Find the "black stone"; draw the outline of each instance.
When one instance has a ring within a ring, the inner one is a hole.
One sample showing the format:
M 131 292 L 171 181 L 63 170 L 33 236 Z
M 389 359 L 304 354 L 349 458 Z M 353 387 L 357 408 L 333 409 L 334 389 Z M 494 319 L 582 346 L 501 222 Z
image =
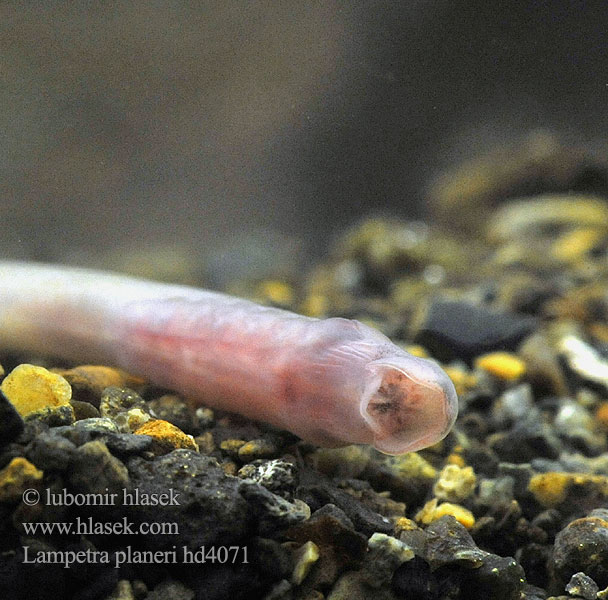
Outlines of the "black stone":
M 240 479 L 226 475 L 215 459 L 189 450 L 180 449 L 149 461 L 139 457 L 132 457 L 128 462 L 128 466 L 132 488 L 143 494 L 165 494 L 171 490 L 177 495 L 177 505 L 159 506 L 134 505 L 124 507 L 126 514 L 134 523 L 153 522 L 176 522 L 179 530 L 179 535 L 153 535 L 139 536 L 138 540 L 150 549 L 171 549 L 173 545 L 185 545 L 196 551 L 202 546 L 227 545 L 238 543 L 249 531 L 250 511 L 247 502 L 239 492 Z
M 391 534 L 393 529 L 391 523 L 375 512 L 366 507 L 354 497 L 346 492 L 341 490 L 326 482 L 315 485 L 300 486 L 297 491 L 296 496 L 308 504 L 313 512 L 328 504 L 334 504 L 343 511 L 352 522 L 356 530 L 369 537 L 375 532 Z
M 39 468 L 45 471 L 64 471 L 68 466 L 73 457 L 77 447 L 72 442 L 59 435 L 54 435 L 50 432 L 43 432 L 33 440 L 26 449 L 25 454 L 26 458 Z
M 0 448 L 17 439 L 24 429 L 24 422 L 10 401 L 0 391 Z
M 510 313 L 494 311 L 485 307 L 462 301 L 450 301 L 435 299 L 429 306 L 423 322 L 415 334 L 415 341 L 429 350 L 434 357 L 442 361 L 450 361 L 458 358 L 470 362 L 474 357 L 487 352 L 498 350 L 514 350 L 520 342 L 534 330 L 537 324 L 537 318 Z

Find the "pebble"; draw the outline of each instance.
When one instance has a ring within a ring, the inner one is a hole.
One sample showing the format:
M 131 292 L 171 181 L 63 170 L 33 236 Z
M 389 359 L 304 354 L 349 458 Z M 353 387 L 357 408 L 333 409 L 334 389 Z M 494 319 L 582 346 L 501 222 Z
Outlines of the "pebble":
M 475 366 L 488 372 L 500 379 L 510 382 L 520 380 L 526 372 L 526 363 L 516 355 L 512 353 L 498 351 L 479 356 L 475 360 Z
M 118 582 L 114 591 L 104 600 L 136 600 L 136 597 L 133 591 L 131 584 L 128 580 L 123 579 Z
M 99 409 L 101 399 L 104 389 L 111 386 L 120 388 L 141 386 L 145 381 L 133 376 L 120 369 L 108 366 L 100 365 L 81 365 L 70 369 L 52 369 L 53 372 L 60 375 L 68 381 L 72 388 L 73 398 L 79 401 L 88 403 Z
M 585 600 L 596 600 L 599 591 L 599 587 L 592 578 L 581 572 L 573 574 L 565 589 L 571 596 L 582 598 Z
M 77 447 L 74 443 L 59 435 L 48 432 L 44 432 L 35 437 L 28 445 L 25 450 L 25 455 L 31 462 L 44 471 L 65 471 L 73 458 Z
M 364 506 L 351 495 L 328 482 L 323 482 L 307 485 L 300 485 L 297 490 L 297 497 L 303 500 L 310 508 L 314 512 L 328 504 L 332 504 L 342 510 L 354 525 L 355 530 L 369 537 L 376 532 L 390 534 L 393 528 L 389 519 L 382 517 L 377 513 Z
M 185 433 L 174 425 L 166 421 L 160 420 L 152 420 L 142 425 L 135 431 L 135 435 L 140 435 L 149 436 L 153 441 L 151 449 L 155 454 L 164 454 L 178 448 L 198 451 L 198 446 L 192 436 Z
M 465 527 L 449 516 L 444 517 L 432 523 L 421 533 L 417 531 L 401 532 L 402 541 L 414 548 L 417 556 L 423 559 L 433 572 L 437 572 L 450 566 L 451 576 L 454 577 L 453 569 L 463 570 L 459 578 L 467 597 L 476 598 L 486 597 L 499 600 L 512 600 L 519 597 L 525 582 L 523 568 L 512 558 L 499 556 L 479 549 Z M 403 588 L 399 591 L 407 597 L 408 590 Z M 423 540 L 419 539 L 422 534 Z
M 286 529 L 310 517 L 311 513 L 310 509 L 306 503 L 298 499 L 290 502 L 268 490 L 264 487 L 254 482 L 247 480 L 241 480 L 238 489 L 239 493 L 247 500 L 255 516 L 254 524 L 259 535 L 268 536 L 278 531 Z
M 165 580 L 160 583 L 151 590 L 146 597 L 146 600 L 166 600 L 169 598 L 172 600 L 194 600 L 195 596 L 195 592 L 179 581 L 173 580 Z
M 390 584 L 395 570 L 402 564 L 414 558 L 414 552 L 408 545 L 396 538 L 382 533 L 375 533 L 369 539 L 367 544 L 369 551 L 363 564 L 362 575 L 362 580 L 368 585 L 373 588 L 379 588 Z
M 129 476 L 126 466 L 117 458 L 112 455 L 103 441 L 95 440 L 81 445 L 72 455 L 67 473 L 67 480 L 76 491 L 82 493 L 117 493 L 122 498 L 123 489 L 129 487 Z
M 70 385 L 64 378 L 41 367 L 29 364 L 21 364 L 14 368 L 3 380 L 0 389 L 4 395 L 13 405 L 22 418 L 38 412 L 42 412 L 64 407 L 72 411 L 70 404 L 72 392 Z
M 328 556 L 324 549 L 329 547 L 336 556 L 334 561 L 337 569 L 342 569 L 354 562 L 358 561 L 365 555 L 367 544 L 366 537 L 355 530 L 354 524 L 342 510 L 329 502 L 313 513 L 310 518 L 291 527 L 288 532 L 288 537 L 299 543 L 311 541 L 322 550 L 322 560 Z
M 258 438 L 260 439 L 250 440 L 238 448 L 238 458 L 243 462 L 248 462 L 260 459 L 272 457 L 277 454 L 278 450 L 277 444 L 270 440 L 265 438 Z
M 12 503 L 21 500 L 23 492 L 30 488 L 38 488 L 43 476 L 43 472 L 25 458 L 21 457 L 14 457 L 9 464 L 0 471 L 0 502 L 5 503 Z
M 108 386 L 103 389 L 99 405 L 99 408 L 101 416 L 115 419 L 119 414 L 134 408 L 147 412 L 145 402 L 137 392 L 129 388 L 113 386 Z
M 8 400 L 4 394 L 0 391 L 0 448 L 15 440 L 22 432 L 24 428 L 24 424 L 23 420 L 12 403 Z
M 526 419 L 530 415 L 539 416 L 539 410 L 535 405 L 533 392 L 530 384 L 525 383 L 511 387 L 503 392 L 493 404 L 491 411 L 492 417 L 494 422 L 498 428 L 502 429 Z
M 474 491 L 477 479 L 472 466 L 462 467 L 451 464 L 444 467 L 440 473 L 437 481 L 433 487 L 433 494 L 437 499 L 452 502 L 458 502 L 464 500 L 470 496 Z
M 596 475 L 581 473 L 549 472 L 534 475 L 529 481 L 528 489 L 542 506 L 547 508 L 572 506 L 572 502 L 577 498 L 585 498 L 585 506 L 600 506 L 608 496 L 608 477 L 603 475 Z M 575 503 L 574 508 L 578 508 Z
M 475 523 L 475 517 L 471 511 L 459 505 L 447 502 L 439 504 L 437 498 L 433 498 L 426 503 L 417 513 L 415 516 L 416 521 L 426 525 L 438 520 L 447 515 L 454 517 L 460 523 L 468 529 L 472 528 Z
M 147 406 L 150 413 L 154 418 L 167 421 L 174 425 L 186 433 L 193 434 L 196 430 L 193 415 L 188 405 L 181 397 L 171 394 L 166 394 L 148 402 Z
M 291 578 L 291 582 L 295 585 L 300 585 L 304 580 L 312 567 L 317 561 L 319 558 L 319 548 L 315 543 L 309 540 L 294 552 L 294 566 Z
M 213 410 L 209 408 L 205 407 L 198 407 L 195 412 L 195 416 L 197 427 L 202 430 L 208 429 L 214 424 L 215 418 L 215 414 Z
M 238 477 L 249 479 L 263 486 L 270 491 L 288 500 L 292 499 L 298 480 L 296 467 L 293 463 L 280 459 L 275 459 L 270 461 L 260 460 L 255 460 L 243 466 L 238 472 Z
M 114 421 L 122 432 L 129 433 L 134 432 L 141 427 L 151 421 L 154 420 L 147 411 L 138 407 L 134 407 L 119 413 L 114 417 Z
M 567 399 L 561 402 L 557 413 L 554 420 L 554 426 L 556 431 L 563 437 L 567 439 L 576 447 L 583 448 L 586 454 L 597 455 L 601 453 L 606 447 L 606 436 L 605 432 L 599 431 L 597 424 L 592 415 L 586 408 L 577 402 Z
M 414 339 L 428 349 L 435 358 L 445 362 L 457 359 L 469 361 L 482 354 L 499 350 L 515 350 L 518 344 L 536 328 L 538 321 L 533 317 L 493 310 L 464 301 L 436 299 L 431 302 L 417 327 Z
M 553 459 L 558 458 L 563 446 L 555 431 L 549 424 L 538 418 L 536 411 L 532 411 L 525 418 L 521 419 L 509 430 L 488 436 L 487 444 L 503 461 L 517 463 L 526 463 L 537 457 L 543 457 Z
M 565 586 L 576 573 L 581 572 L 595 581 L 598 585 L 603 586 L 608 585 L 608 511 L 600 509 L 592 511 L 588 516 L 574 520 L 567 525 L 556 535 L 550 566 L 552 575 L 555 579 L 558 585 Z
M 252 517 L 248 503 L 238 491 L 241 480 L 224 474 L 215 458 L 202 455 L 190 450 L 179 449 L 149 460 L 138 457 L 131 457 L 127 464 L 132 489 L 137 489 L 144 494 L 163 494 L 172 489 L 177 496 L 177 506 L 134 506 L 124 507 L 125 515 L 134 522 L 176 522 L 179 530 L 179 543 L 195 550 L 205 546 L 237 544 L 244 539 L 250 527 Z M 146 536 L 146 547 L 155 550 L 170 549 L 175 542 L 174 536 L 150 534 Z
M 608 207 L 601 197 L 566 194 L 548 194 L 535 197 L 511 201 L 493 214 L 488 224 L 487 237 L 494 242 L 502 242 L 513 239 L 522 238 L 526 239 L 544 234 L 555 235 L 556 231 L 569 231 L 583 227 L 591 227 L 606 231 L 608 227 Z
M 601 385 L 608 391 L 608 361 L 601 356 L 598 351 L 590 345 L 574 335 L 566 335 L 559 341 L 558 346 L 559 351 L 564 355 L 571 369 L 583 378 Z

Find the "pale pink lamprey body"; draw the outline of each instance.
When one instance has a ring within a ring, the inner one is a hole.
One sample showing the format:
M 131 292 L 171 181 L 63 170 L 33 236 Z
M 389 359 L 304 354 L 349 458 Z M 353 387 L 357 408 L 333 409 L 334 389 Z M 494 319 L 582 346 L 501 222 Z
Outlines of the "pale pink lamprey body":
M 457 415 L 457 396 L 448 375 L 434 362 L 412 356 L 392 343 L 385 335 L 359 322 L 340 318 L 318 320 L 221 294 L 188 287 L 151 282 L 108 273 L 52 265 L 0 262 L 0 348 L 41 352 L 73 360 L 112 363 L 209 406 L 231 411 L 284 428 L 311 442 L 327 446 L 361 443 L 371 444 L 384 453 L 397 454 L 416 450 L 437 442 L 448 433 Z

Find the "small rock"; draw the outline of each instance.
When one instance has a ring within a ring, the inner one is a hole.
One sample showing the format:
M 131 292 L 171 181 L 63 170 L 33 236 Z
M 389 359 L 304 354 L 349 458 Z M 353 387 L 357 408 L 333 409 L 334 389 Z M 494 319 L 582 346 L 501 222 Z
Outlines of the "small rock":
M 153 439 L 152 451 L 156 454 L 165 454 L 179 448 L 198 451 L 198 446 L 191 435 L 186 434 L 178 428 L 167 421 L 159 420 L 153 420 L 143 425 L 135 431 L 135 435 L 146 435 Z
M 271 589 L 264 597 L 263 600 L 292 600 L 293 596 L 292 591 L 292 586 L 289 581 L 283 579 L 274 586 Z
M 0 390 L 0 448 L 13 441 L 20 435 L 24 428 L 24 423 L 22 419 L 13 404 L 4 395 Z
M 507 381 L 517 381 L 526 373 L 526 363 L 516 355 L 512 353 L 497 351 L 479 356 L 475 361 L 475 366 L 488 372 L 500 379 Z
M 225 545 L 235 544 L 244 539 L 249 530 L 251 520 L 250 507 L 238 490 L 242 480 L 225 475 L 215 459 L 189 450 L 179 449 L 151 460 L 135 457 L 129 458 L 128 465 L 132 488 L 146 494 L 165 494 L 171 489 L 177 496 L 177 506 L 135 506 L 125 507 L 127 517 L 136 523 L 149 522 L 176 522 L 179 529 L 179 544 L 197 551 L 202 546 Z M 174 536 L 148 534 L 145 540 L 147 547 L 155 550 L 171 548 L 176 541 Z
M 160 582 L 153 590 L 151 590 L 147 595 L 146 600 L 166 600 L 169 598 L 172 600 L 193 600 L 196 593 L 179 581 L 171 580 Z
M 110 454 L 105 444 L 99 440 L 84 443 L 74 452 L 67 475 L 69 483 L 80 493 L 117 493 L 122 497 L 123 490 L 129 486 L 129 478 L 127 469 L 121 461 Z
M 526 463 L 537 457 L 544 457 L 554 459 L 559 457 L 562 444 L 550 425 L 537 418 L 537 414 L 533 412 L 515 423 L 512 429 L 507 432 L 496 433 L 489 436 L 487 442 L 490 448 L 504 461 L 516 463 Z
M 167 394 L 148 402 L 148 407 L 151 414 L 154 418 L 167 421 L 185 432 L 190 434 L 195 433 L 194 420 L 190 409 L 185 401 L 177 395 Z
M 542 506 L 546 508 L 556 507 L 567 510 L 571 508 L 580 511 L 584 506 L 588 510 L 592 508 L 602 506 L 608 496 L 608 477 L 603 475 L 596 475 L 581 473 L 548 472 L 534 475 L 528 485 L 528 489 Z
M 72 391 L 68 382 L 61 376 L 53 373 L 42 367 L 24 363 L 17 366 L 5 378 L 0 386 L 1 390 L 23 418 L 34 413 L 48 409 L 60 407 L 67 407 L 71 410 L 70 402 Z
M 26 448 L 25 453 L 28 459 L 33 462 L 36 466 L 44 471 L 62 471 L 66 470 L 72 459 L 76 450 L 76 445 L 65 438 L 59 435 L 48 433 L 41 433 Z
M 75 419 L 75 415 L 72 405 L 67 406 L 63 406 L 47 407 L 31 413 L 24 418 L 26 422 L 34 420 L 47 424 L 50 427 L 57 427 L 71 425 Z
M 308 574 L 312 566 L 319 558 L 319 548 L 313 541 L 308 541 L 294 552 L 294 560 L 295 562 L 292 575 L 291 580 L 294 585 L 300 585 L 304 580 Z
M 131 583 L 127 580 L 120 580 L 117 584 L 115 589 L 110 595 L 105 598 L 105 600 L 136 600 Z
M 476 482 L 476 477 L 473 468 L 469 466 L 462 468 L 456 465 L 451 464 L 445 466 L 440 473 L 438 479 L 433 488 L 433 492 L 436 498 L 452 502 L 458 502 L 464 500 L 472 494 L 475 488 Z
M 99 411 L 93 404 L 72 399 L 71 404 L 74 411 L 75 419 L 76 421 L 91 418 L 96 418 L 100 417 Z
M 150 449 L 153 443 L 153 438 L 147 435 L 122 433 L 110 434 L 104 436 L 104 440 L 108 449 L 111 453 L 120 457 L 124 457 L 135 454 L 136 455 Z
M 213 424 L 215 420 L 215 415 L 213 410 L 209 408 L 205 407 L 198 407 L 195 412 L 195 416 L 197 427 L 202 430 L 210 428 Z
M 289 538 L 300 543 L 312 541 L 321 548 L 331 547 L 338 550 L 338 554 L 342 559 L 341 567 L 345 567 L 347 562 L 360 560 L 365 555 L 367 540 L 363 535 L 355 531 L 352 521 L 346 515 L 342 510 L 332 504 L 327 504 L 313 513 L 309 519 L 291 527 L 287 533 Z
M 576 572 L 571 578 L 565 589 L 571 596 L 575 596 L 587 600 L 596 600 L 599 588 L 593 579 L 582 572 Z
M 416 521 L 426 525 L 438 520 L 447 515 L 454 517 L 460 523 L 468 529 L 472 528 L 475 523 L 475 518 L 472 512 L 465 508 L 459 505 L 447 502 L 439 504 L 437 498 L 433 498 L 422 507 L 415 516 Z
M 127 433 L 132 433 L 144 425 L 153 420 L 153 418 L 144 410 L 138 407 L 134 407 L 119 413 L 114 417 L 114 421 L 122 432 Z
M 5 468 L 0 471 L 0 502 L 9 503 L 15 502 L 21 500 L 23 492 L 30 488 L 37 488 L 43 477 L 43 472 L 36 468 L 33 464 L 23 457 L 15 457 L 11 461 Z
M 582 572 L 602 586 L 608 582 L 608 521 L 606 511 L 599 510 L 591 512 L 588 516 L 572 521 L 556 535 L 550 566 L 553 574 L 559 585 L 565 586 L 575 573 Z
M 392 530 L 392 525 L 389 519 L 384 518 L 369 509 L 351 495 L 327 483 L 322 483 L 314 485 L 299 486 L 296 495 L 311 507 L 312 511 L 317 511 L 328 504 L 332 504 L 341 509 L 352 522 L 356 530 L 368 536 L 376 532 L 390 534 Z
M 523 421 L 530 415 L 539 416 L 539 411 L 535 404 L 532 389 L 528 383 L 524 383 L 505 390 L 493 404 L 491 411 L 493 420 L 499 428 L 504 428 Z
M 256 516 L 256 526 L 259 535 L 265 536 L 290 527 L 310 517 L 310 508 L 303 502 L 297 499 L 292 503 L 269 491 L 261 485 L 244 479 L 239 486 L 239 492 L 247 501 Z
M 275 459 L 270 461 L 257 460 L 243 466 L 238 472 L 238 477 L 250 479 L 263 486 L 270 491 L 288 500 L 293 497 L 293 493 L 297 484 L 297 474 L 295 465 L 289 462 L 279 459 Z
M 379 533 L 374 533 L 368 541 L 369 552 L 361 572 L 363 579 L 370 587 L 375 588 L 390 584 L 395 570 L 402 564 L 414 558 L 414 552 L 411 548 L 401 541 L 391 536 Z
M 104 389 L 112 386 L 120 388 L 131 387 L 135 387 L 139 385 L 143 385 L 144 380 L 133 376 L 117 368 L 101 365 L 82 365 L 69 369 L 53 369 L 52 372 L 60 375 L 66 379 L 71 385 L 74 399 L 78 401 L 90 404 L 99 409 L 101 399 Z
M 99 406 L 100 414 L 104 417 L 116 418 L 117 415 L 130 409 L 137 408 L 144 410 L 146 413 L 146 406 L 145 402 L 138 393 L 129 388 L 113 386 L 107 386 L 102 392 Z
M 447 362 L 457 359 L 469 361 L 478 355 L 497 350 L 515 350 L 518 344 L 536 328 L 537 323 L 536 318 L 496 311 L 464 301 L 452 301 L 436 299 L 431 302 L 415 335 L 415 341 L 428 348 L 432 355 L 443 362 Z
M 278 448 L 276 444 L 270 440 L 263 438 L 252 440 L 242 445 L 238 450 L 238 456 L 241 461 L 248 462 L 258 459 L 266 458 L 270 458 L 276 455 L 278 451 Z
M 584 379 L 594 382 L 608 389 L 608 360 L 604 359 L 597 350 L 575 335 L 565 335 L 558 341 L 558 349 L 566 358 L 568 364 L 571 369 Z

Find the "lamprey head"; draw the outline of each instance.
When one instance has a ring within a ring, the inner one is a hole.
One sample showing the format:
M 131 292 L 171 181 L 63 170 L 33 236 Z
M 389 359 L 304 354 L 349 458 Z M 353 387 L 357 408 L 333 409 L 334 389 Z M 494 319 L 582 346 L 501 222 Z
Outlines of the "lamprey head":
M 450 430 L 456 418 L 458 409 L 458 400 L 453 384 L 445 372 L 434 362 L 409 355 L 405 354 L 381 358 L 370 362 L 367 366 L 369 377 L 362 396 L 360 407 L 361 414 L 374 433 L 374 447 L 381 452 L 389 454 L 399 454 L 418 450 L 433 444 L 444 438 Z

